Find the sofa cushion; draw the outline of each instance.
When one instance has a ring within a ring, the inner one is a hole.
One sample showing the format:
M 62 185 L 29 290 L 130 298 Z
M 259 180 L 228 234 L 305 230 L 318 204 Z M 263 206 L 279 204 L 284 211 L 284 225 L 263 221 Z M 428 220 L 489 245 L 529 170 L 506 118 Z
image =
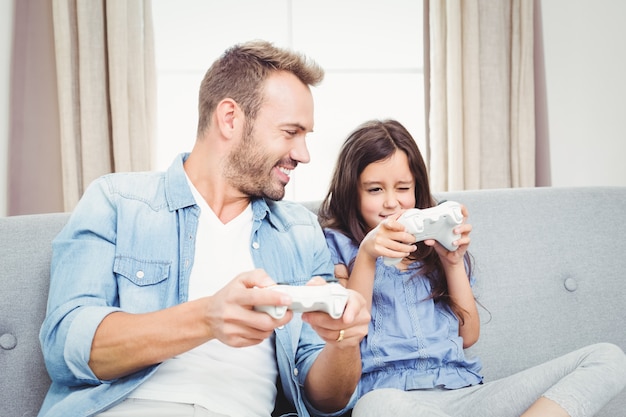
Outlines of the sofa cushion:
M 45 314 L 49 283 L 51 241 L 68 219 L 68 214 L 45 214 L 0 218 L 0 235 L 2 239 L 2 247 L 0 251 L 0 309 L 0 416 L 36 416 L 46 392 L 50 384 L 50 380 L 45 368 L 38 338 L 39 330 Z

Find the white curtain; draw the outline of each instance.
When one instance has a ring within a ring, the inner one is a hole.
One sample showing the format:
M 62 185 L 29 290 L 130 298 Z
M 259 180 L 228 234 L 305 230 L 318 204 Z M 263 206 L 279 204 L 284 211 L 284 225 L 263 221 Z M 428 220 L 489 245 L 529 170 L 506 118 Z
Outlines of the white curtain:
M 150 170 L 152 163 L 152 146 L 156 120 L 156 86 L 153 27 L 150 0 L 53 0 L 53 14 L 63 169 L 64 206 L 66 211 L 71 211 L 90 182 L 101 175 L 112 172 Z
M 437 191 L 488 188 L 530 187 L 535 185 L 535 141 L 533 0 L 430 0 L 428 4 L 430 97 L 429 102 L 429 165 L 432 190 Z

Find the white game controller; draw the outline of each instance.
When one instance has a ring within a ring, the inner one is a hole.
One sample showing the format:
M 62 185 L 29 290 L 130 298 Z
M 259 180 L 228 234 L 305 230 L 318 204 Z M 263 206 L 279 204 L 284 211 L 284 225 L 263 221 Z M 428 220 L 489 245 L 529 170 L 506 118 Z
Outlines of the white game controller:
M 336 320 L 341 317 L 348 299 L 348 292 L 344 287 L 337 283 L 329 283 L 325 285 L 296 286 L 284 285 L 277 285 L 265 288 L 267 290 L 284 292 L 292 297 L 292 304 L 289 306 L 255 306 L 254 310 L 265 312 L 271 316 L 278 319 L 283 317 L 288 309 L 297 312 L 323 311 L 327 313 Z
M 407 232 L 413 234 L 417 242 L 423 241 L 429 239 L 435 239 L 443 246 L 450 251 L 455 251 L 458 247 L 453 243 L 462 237 L 458 234 L 454 233 L 454 228 L 463 222 L 463 217 L 460 204 L 452 201 L 446 201 L 434 207 L 425 209 L 410 209 L 405 212 L 398 218 L 398 222 L 402 223 L 406 228 Z M 401 258 L 394 258 L 384 257 L 384 263 L 387 265 L 394 265 L 400 262 Z

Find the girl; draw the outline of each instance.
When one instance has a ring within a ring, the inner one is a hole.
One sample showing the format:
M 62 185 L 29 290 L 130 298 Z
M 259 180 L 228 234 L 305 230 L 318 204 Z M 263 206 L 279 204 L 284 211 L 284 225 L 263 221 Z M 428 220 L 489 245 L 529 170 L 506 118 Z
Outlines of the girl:
M 460 236 L 455 251 L 448 251 L 433 239 L 418 243 L 396 219 L 408 208 L 428 208 L 437 204 L 430 191 L 426 166 L 414 139 L 397 120 L 368 121 L 357 128 L 343 144 L 331 182 L 329 191 L 320 208 L 319 216 L 334 260 L 336 277 L 348 287 L 360 292 L 368 301 L 372 317 L 368 334 L 361 344 L 363 370 L 359 390 L 360 399 L 353 411 L 353 417 L 370 417 L 382 415 L 444 417 L 480 416 L 509 417 L 592 416 L 626 386 L 626 357 L 619 347 L 609 344 L 593 345 L 539 366 L 501 380 L 483 384 L 480 359 L 464 357 L 464 350 L 479 339 L 480 323 L 472 288 L 474 280 L 469 252 L 471 225 L 464 222 L 454 230 Z M 391 267 L 384 264 L 381 256 L 403 259 Z M 467 209 L 462 207 L 463 216 L 467 218 Z

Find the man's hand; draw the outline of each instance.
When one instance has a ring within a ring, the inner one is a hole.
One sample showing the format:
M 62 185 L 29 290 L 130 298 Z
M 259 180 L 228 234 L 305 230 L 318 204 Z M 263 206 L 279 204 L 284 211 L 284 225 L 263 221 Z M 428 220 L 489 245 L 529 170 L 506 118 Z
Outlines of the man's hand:
M 342 317 L 338 319 L 334 319 L 324 312 L 311 312 L 303 313 L 302 319 L 309 324 L 324 341 L 331 344 L 335 344 L 339 347 L 347 347 L 347 345 L 359 345 L 361 341 L 367 333 L 370 320 L 370 315 L 366 306 L 365 300 L 358 292 L 348 289 L 349 297 Z M 315 277 L 306 285 L 325 285 L 325 281 L 321 278 Z
M 237 347 L 251 346 L 259 343 L 271 335 L 274 329 L 285 324 L 291 320 L 293 314 L 289 311 L 282 319 L 275 319 L 264 313 L 253 311 L 253 306 L 261 304 L 286 305 L 290 303 L 289 297 L 277 292 L 260 290 L 261 287 L 275 285 L 274 281 L 261 269 L 240 274 L 214 295 L 187 302 L 165 309 L 143 314 L 134 314 L 123 312 L 114 312 L 104 318 L 97 330 L 92 343 L 89 365 L 94 373 L 99 379 L 108 380 L 121 377 L 190 350 L 212 339 L 217 339 L 230 346 Z
M 308 323 L 327 344 L 324 348 L 309 371 L 305 384 L 305 390 L 310 403 L 322 412 L 333 412 L 341 409 L 346 406 L 356 388 L 361 375 L 361 366 L 360 343 L 367 333 L 370 320 L 370 315 L 364 297 L 355 291 L 349 290 L 349 296 L 342 318 L 334 319 L 324 312 L 307 312 L 302 315 L 303 320 Z M 320 281 L 316 279 L 309 284 L 318 285 Z
M 285 325 L 292 319 L 293 313 L 289 310 L 281 319 L 275 319 L 267 314 L 254 311 L 252 307 L 260 305 L 268 305 L 285 306 L 291 304 L 291 299 L 288 295 L 275 291 L 267 291 L 262 289 L 276 284 L 263 270 L 257 269 L 239 275 L 227 285 L 210 297 L 211 301 L 206 307 L 206 320 L 213 337 L 230 346 L 237 347 L 243 347 L 257 344 L 270 337 L 275 328 Z

